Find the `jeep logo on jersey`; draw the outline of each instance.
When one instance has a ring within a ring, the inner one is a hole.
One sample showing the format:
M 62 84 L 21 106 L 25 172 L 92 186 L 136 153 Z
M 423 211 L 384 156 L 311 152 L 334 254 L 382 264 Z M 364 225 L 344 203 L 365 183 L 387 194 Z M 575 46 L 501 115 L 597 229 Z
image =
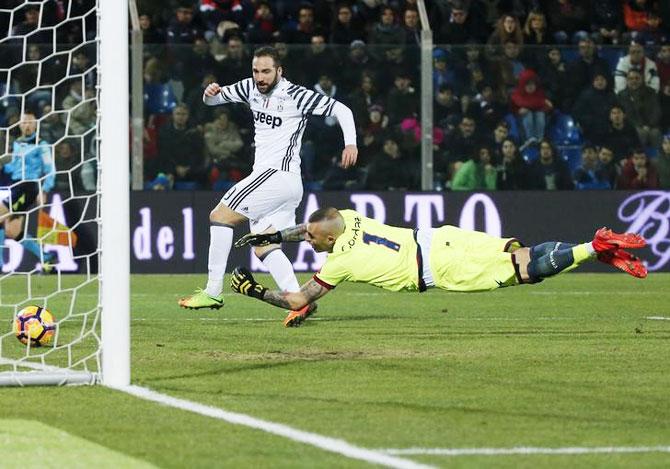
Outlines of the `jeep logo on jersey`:
M 260 123 L 264 123 L 272 126 L 273 129 L 282 125 L 282 119 L 279 117 L 272 116 L 259 111 L 255 111 L 254 114 L 254 120 Z

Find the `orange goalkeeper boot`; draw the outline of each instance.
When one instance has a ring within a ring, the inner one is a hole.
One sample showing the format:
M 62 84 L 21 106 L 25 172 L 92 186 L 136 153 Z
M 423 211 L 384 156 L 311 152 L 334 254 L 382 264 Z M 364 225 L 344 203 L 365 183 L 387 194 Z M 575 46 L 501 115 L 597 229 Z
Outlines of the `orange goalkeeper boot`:
M 619 249 L 628 248 L 641 248 L 646 246 L 646 240 L 640 235 L 633 233 L 625 233 L 621 234 L 613 232 L 611 229 L 604 227 L 596 231 L 592 243 L 594 250 L 598 253 Z
M 622 249 L 615 249 L 598 253 L 597 256 L 598 260 L 602 262 L 613 266 L 621 271 L 637 278 L 646 278 L 648 273 L 646 268 L 640 258 Z
M 313 314 L 317 308 L 317 303 L 311 303 L 302 308 L 298 310 L 289 311 L 286 317 L 283 322 L 284 327 L 297 327 L 301 325 L 303 321 Z

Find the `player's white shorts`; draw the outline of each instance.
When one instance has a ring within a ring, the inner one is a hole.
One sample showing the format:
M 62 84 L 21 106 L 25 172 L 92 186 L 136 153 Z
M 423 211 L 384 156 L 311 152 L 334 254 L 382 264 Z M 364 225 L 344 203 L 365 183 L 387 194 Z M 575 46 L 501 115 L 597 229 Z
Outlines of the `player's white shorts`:
M 271 226 L 278 230 L 284 229 L 295 225 L 295 211 L 302 199 L 303 193 L 302 179 L 300 174 L 288 172 L 270 168 L 261 168 L 253 172 L 227 191 L 220 201 L 234 211 L 249 218 L 250 232 L 259 233 L 264 231 Z

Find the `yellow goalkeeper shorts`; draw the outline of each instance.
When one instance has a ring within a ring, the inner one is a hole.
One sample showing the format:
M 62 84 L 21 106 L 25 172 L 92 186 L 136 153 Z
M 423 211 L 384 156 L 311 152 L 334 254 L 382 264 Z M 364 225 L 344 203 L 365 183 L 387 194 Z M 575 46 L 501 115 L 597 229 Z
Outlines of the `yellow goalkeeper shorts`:
M 520 242 L 514 238 L 497 238 L 482 232 L 465 230 L 452 226 L 444 226 L 435 230 L 433 235 L 430 252 L 430 265 L 436 287 L 450 291 L 472 292 L 477 291 L 485 291 L 513 285 L 519 283 L 511 251 L 521 247 Z

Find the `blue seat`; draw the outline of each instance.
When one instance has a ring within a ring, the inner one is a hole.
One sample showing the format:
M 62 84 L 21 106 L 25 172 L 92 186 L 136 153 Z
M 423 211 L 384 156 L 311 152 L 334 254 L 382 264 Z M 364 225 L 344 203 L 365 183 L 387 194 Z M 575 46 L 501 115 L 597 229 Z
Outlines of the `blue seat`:
M 537 145 L 529 145 L 528 147 L 524 149 L 521 153 L 522 156 L 526 162 L 530 163 L 536 160 L 539 156 L 539 146 Z
M 516 142 L 520 142 L 520 132 L 518 122 L 515 115 L 511 113 L 509 113 L 504 116 L 504 119 L 508 125 L 509 132 L 508 136 Z
M 155 84 L 144 84 L 144 100 L 145 110 L 150 114 L 165 114 L 170 113 L 177 103 L 177 99 L 172 86 L 168 83 L 159 83 Z
M 569 115 L 558 112 L 554 115 L 552 124 L 549 133 L 551 140 L 557 145 L 581 145 L 583 142 L 583 138 L 581 132 L 574 119 Z
M 604 46 L 599 49 L 599 53 L 600 57 L 604 59 L 609 65 L 610 69 L 612 72 L 615 70 L 619 60 L 625 54 L 625 50 L 619 47 Z M 613 78 L 609 76 L 610 80 Z
M 577 145 L 560 145 L 556 147 L 559 154 L 567 163 L 571 173 L 575 171 L 576 168 L 580 166 L 581 162 L 581 146 Z
M 573 46 L 560 47 L 561 56 L 567 64 L 574 62 L 579 58 L 579 54 L 577 48 Z
M 216 181 L 215 181 L 212 186 L 212 190 L 220 192 L 225 192 L 237 183 L 233 182 L 235 181 L 232 181 L 224 179 L 220 179 Z
M 191 191 L 199 189 L 199 185 L 197 182 L 187 181 L 179 181 L 174 183 L 173 189 L 178 190 Z

